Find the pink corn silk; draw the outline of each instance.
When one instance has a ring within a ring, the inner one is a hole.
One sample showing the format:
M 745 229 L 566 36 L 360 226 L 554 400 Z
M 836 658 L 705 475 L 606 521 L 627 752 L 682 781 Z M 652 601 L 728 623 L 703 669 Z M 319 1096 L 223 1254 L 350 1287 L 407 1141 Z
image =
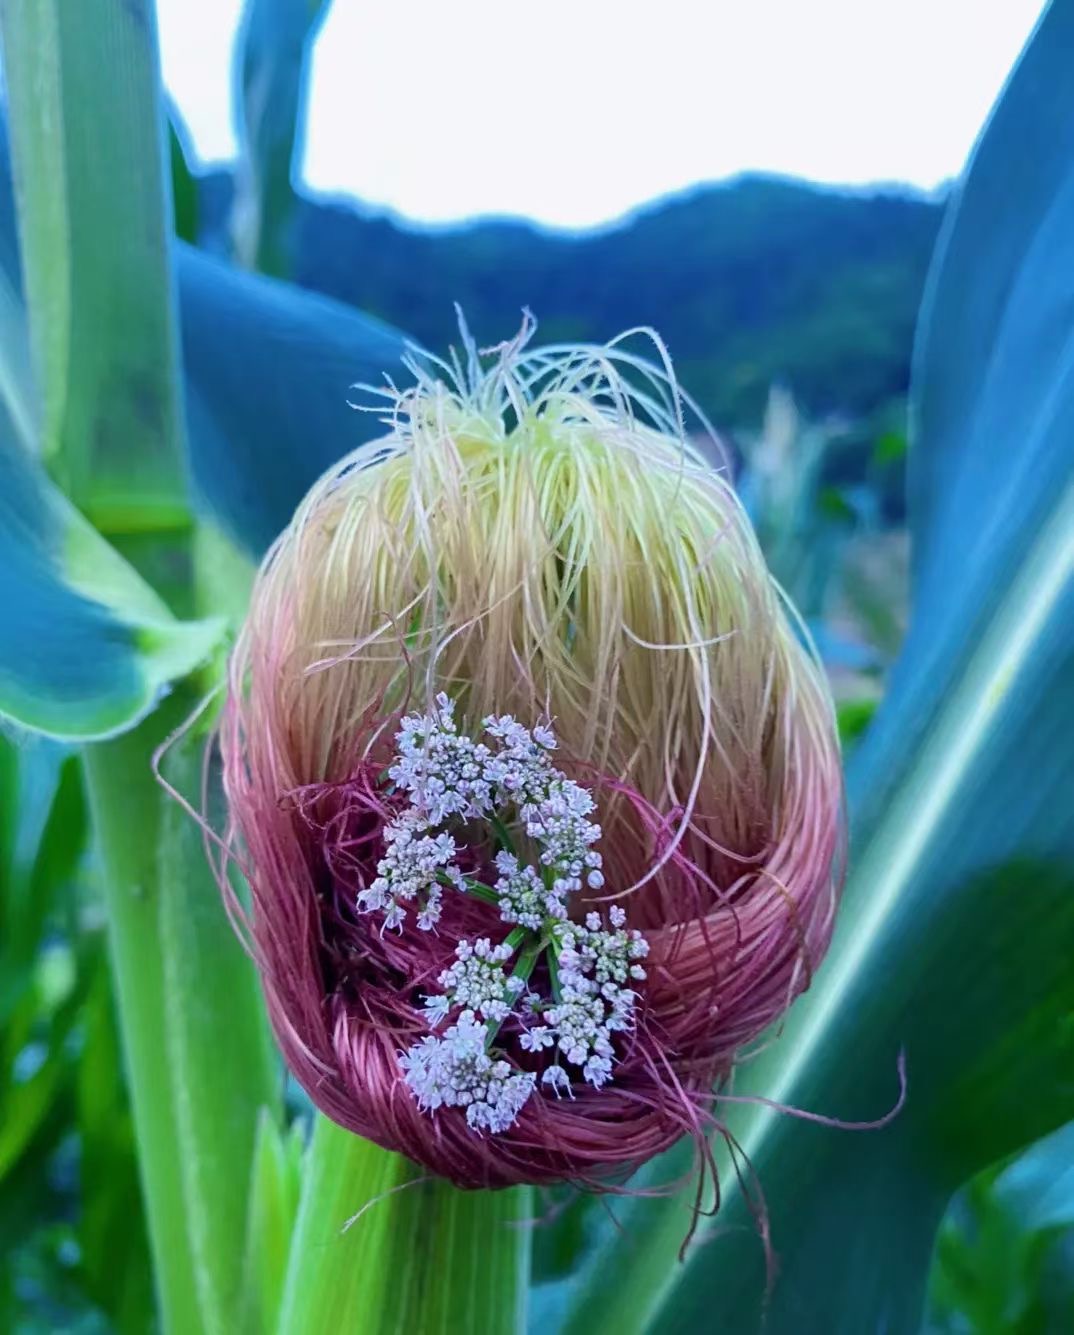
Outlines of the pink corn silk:
M 575 897 L 574 916 L 618 902 L 651 943 L 632 1034 L 617 1034 L 613 1081 L 598 1091 L 576 1078 L 573 1099 L 539 1085 L 510 1129 L 494 1136 L 476 1133 L 459 1107 L 423 1113 L 402 1077 L 398 1056 L 429 1031 L 421 1003 L 462 937 L 502 939 L 508 929 L 493 906 L 446 888 L 437 932 L 420 932 L 412 905 L 401 932 L 382 932 L 382 915 L 356 911 L 356 893 L 373 879 L 383 848 L 382 831 L 399 806 L 378 780 L 390 762 L 394 720 L 370 719 L 354 738 L 355 757 L 374 735 L 373 750 L 339 782 L 297 786 L 285 763 L 287 728 L 282 718 L 254 718 L 234 682 L 220 734 L 231 819 L 230 846 L 243 852 L 253 903 L 248 921 L 224 875 L 230 910 L 248 929 L 276 1037 L 290 1068 L 318 1107 L 336 1122 L 468 1189 L 566 1181 L 606 1190 L 685 1134 L 695 1138 L 703 1165 L 711 1161 L 704 1138 L 715 1127 L 714 1092 L 726 1086 L 738 1052 L 777 1019 L 807 984 L 829 941 L 843 861 L 842 787 L 835 747 L 817 749 L 782 788 L 776 813 L 757 812 L 748 848 L 724 848 L 705 832 L 717 822 L 705 812 L 703 791 L 684 833 L 676 813 L 660 814 L 636 790 L 577 765 L 572 776 L 592 789 L 602 810 L 616 805 L 615 839 L 603 839 L 606 888 Z M 512 1057 L 539 1073 L 549 1054 L 525 1054 L 511 1039 L 519 1023 L 508 1019 L 501 1032 Z M 489 845 L 469 846 L 461 863 L 488 881 Z

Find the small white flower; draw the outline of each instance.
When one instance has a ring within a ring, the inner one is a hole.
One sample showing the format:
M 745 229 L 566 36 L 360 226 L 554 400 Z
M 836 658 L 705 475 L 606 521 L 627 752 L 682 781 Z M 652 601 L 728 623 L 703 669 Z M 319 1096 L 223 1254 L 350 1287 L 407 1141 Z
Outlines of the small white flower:
M 438 983 L 447 995 L 452 1006 L 461 1006 L 486 1019 L 501 1021 L 509 1014 L 517 993 L 525 985 L 521 979 L 514 980 L 507 978 L 503 967 L 513 954 L 512 948 L 504 943 L 494 947 L 488 938 L 480 938 L 475 943 L 460 939 L 456 949 L 456 962 L 439 974 Z
M 554 1065 L 547 1068 L 542 1075 L 542 1083 L 550 1086 L 559 1098 L 561 1089 L 570 1094 L 571 1086 L 570 1078 L 567 1073 L 561 1066 Z
M 526 1029 L 522 1033 L 519 1040 L 520 1045 L 525 1051 L 538 1052 L 553 1045 L 555 1041 L 555 1034 L 553 1029 L 546 1025 L 541 1025 Z
M 438 884 L 434 884 L 429 888 L 424 905 L 417 918 L 417 924 L 420 930 L 426 931 L 435 930 L 435 926 L 441 917 L 442 909 L 442 887 Z
M 467 1107 L 467 1123 L 476 1130 L 500 1133 L 513 1125 L 535 1086 L 536 1078 L 531 1072 L 514 1072 L 506 1061 L 493 1059 L 486 1051 L 487 1025 L 477 1021 L 472 1011 L 466 1010 L 441 1038 L 428 1036 L 399 1056 L 404 1077 L 423 1111 L 434 1111 L 440 1107 Z
M 430 1023 L 433 1028 L 437 1027 L 440 1022 L 447 1017 L 451 1007 L 450 999 L 445 994 L 432 994 L 424 997 L 423 1004 Z
M 381 931 L 394 930 L 402 931 L 402 925 L 405 918 L 405 911 L 399 904 L 391 903 L 385 910 L 384 920 Z
M 390 897 L 387 892 L 387 884 L 381 877 L 371 886 L 360 891 L 357 898 L 357 909 L 363 913 L 386 908 L 390 902 Z
M 532 730 L 532 735 L 535 742 L 545 750 L 554 750 L 557 746 L 557 741 L 554 734 L 548 726 L 540 724 L 536 724 Z
M 612 1063 L 607 1057 L 595 1055 L 590 1057 L 585 1061 L 583 1069 L 584 1078 L 590 1083 L 599 1088 L 611 1078 L 612 1072 Z

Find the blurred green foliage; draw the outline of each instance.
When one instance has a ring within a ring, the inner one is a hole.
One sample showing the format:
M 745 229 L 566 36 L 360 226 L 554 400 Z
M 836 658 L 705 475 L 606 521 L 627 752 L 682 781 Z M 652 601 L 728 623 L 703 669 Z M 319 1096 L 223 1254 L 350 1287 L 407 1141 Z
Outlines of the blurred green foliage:
M 87 814 L 78 759 L 53 742 L 0 740 L 3 840 L 0 850 L 0 1262 L 0 1329 L 24 1335 L 58 1331 L 146 1331 L 152 1327 L 154 1304 L 130 1113 L 122 1068 L 102 919 L 94 886 L 98 871 L 88 843 Z
M 1074 1123 L 1042 1141 L 1012 1161 L 996 1165 L 974 1179 L 956 1196 L 938 1237 L 929 1304 L 923 1335 L 1054 1335 L 1074 1329 Z
M 241 141 L 236 180 L 236 195 L 230 218 L 231 239 L 239 263 L 264 273 L 287 277 L 292 270 L 293 232 L 297 201 L 291 179 L 300 167 L 304 142 L 305 90 L 313 44 L 330 0 L 249 0 L 245 7 L 235 49 L 234 71 L 237 123 Z
M 913 329 L 943 204 L 910 192 L 840 192 L 793 180 L 750 176 L 653 203 L 616 226 L 585 233 L 551 232 L 520 221 L 488 220 L 453 227 L 420 227 L 349 204 L 296 199 L 288 272 L 301 285 L 331 295 L 407 330 L 428 348 L 444 348 L 457 334 L 455 303 L 460 302 L 479 341 L 491 343 L 517 331 L 523 307 L 535 305 L 543 341 L 602 341 L 638 324 L 658 328 L 673 354 L 678 375 L 712 420 L 724 427 L 757 426 L 773 382 L 787 383 L 810 418 L 832 413 L 860 421 L 880 413 L 907 390 Z M 231 176 L 218 172 L 201 180 L 202 240 L 212 248 L 226 248 L 235 191 Z

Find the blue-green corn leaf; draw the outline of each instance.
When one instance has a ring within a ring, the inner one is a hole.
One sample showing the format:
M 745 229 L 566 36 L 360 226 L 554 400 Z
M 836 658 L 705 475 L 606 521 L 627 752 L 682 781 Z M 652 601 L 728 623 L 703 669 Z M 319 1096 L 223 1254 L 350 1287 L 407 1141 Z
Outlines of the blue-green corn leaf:
M 288 521 L 308 487 L 331 463 L 384 430 L 376 414 L 354 411 L 355 384 L 382 384 L 388 375 L 398 383 L 408 378 L 401 361 L 409 344 L 402 334 L 380 321 L 330 299 L 272 279 L 246 273 L 179 242 L 173 248 L 179 299 L 189 466 L 197 503 L 249 554 L 259 556 Z M 21 285 L 19 250 L 5 132 L 0 124 L 0 397 L 24 446 L 36 449 L 36 405 Z
M 238 258 L 247 268 L 286 277 L 291 269 L 292 227 L 298 202 L 291 176 L 301 168 L 310 58 L 314 41 L 331 0 L 247 0 L 235 50 L 236 105 L 241 154 L 237 167 L 232 232 Z
M 125 730 L 150 711 L 172 680 L 186 675 L 207 658 L 222 635 L 222 621 L 181 622 L 174 619 L 155 593 L 91 526 L 48 479 L 38 463 L 15 440 L 10 420 L 0 411 L 0 716 L 29 729 L 69 740 L 99 739 Z
M 308 487 L 333 461 L 385 430 L 376 414 L 354 411 L 355 384 L 383 384 L 386 374 L 399 382 L 407 377 L 401 361 L 407 346 L 404 336 L 380 322 L 333 301 L 279 281 L 243 272 L 180 244 L 177 254 L 187 416 L 192 472 L 200 501 L 247 551 L 259 555 L 287 523 Z
M 40 433 L 34 445 L 65 492 L 99 529 L 111 535 L 182 529 L 189 524 L 181 440 L 181 403 L 174 374 L 177 343 L 171 294 L 170 190 L 164 176 L 164 131 L 153 5 L 149 0 L 95 0 L 72 4 L 62 0 L 0 0 L 0 24 L 26 301 L 33 314 L 29 335 L 40 392 Z M 7 296 L 0 281 L 0 336 Z
M 947 220 L 919 326 L 910 464 L 914 561 L 913 623 L 886 698 L 851 767 L 851 873 L 831 953 L 774 1044 L 740 1072 L 735 1092 L 858 1122 L 877 1118 L 895 1105 L 899 1051 L 906 1052 L 906 1107 L 887 1128 L 861 1132 L 809 1125 L 768 1106 L 717 1105 L 764 1197 L 775 1262 L 770 1293 L 758 1219 L 745 1206 L 726 1154 L 719 1155 L 726 1201 L 714 1228 L 704 1222 L 683 1266 L 676 1257 L 690 1223 L 690 1201 L 640 1202 L 622 1212 L 624 1226 L 578 1280 L 568 1330 L 611 1333 L 716 1329 L 777 1335 L 917 1332 L 936 1231 L 949 1198 L 961 1181 L 1074 1116 L 1074 808 L 1074 303 L 1074 2 L 1058 0 L 1047 11 L 989 123 Z

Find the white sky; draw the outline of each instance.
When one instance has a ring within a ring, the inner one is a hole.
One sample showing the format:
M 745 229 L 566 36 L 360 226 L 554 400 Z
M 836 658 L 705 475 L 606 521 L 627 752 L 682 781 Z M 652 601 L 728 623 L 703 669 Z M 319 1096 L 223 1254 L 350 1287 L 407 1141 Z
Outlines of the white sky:
M 304 176 L 316 191 L 351 194 L 419 220 L 447 220 L 488 213 L 525 215 L 552 224 L 578 226 L 602 222 L 662 193 L 746 170 L 767 170 L 847 184 L 902 180 L 929 188 L 957 173 L 1040 9 L 1042 0 L 529 0 L 335 0 L 315 49 Z M 242 0 L 157 0 L 164 76 L 205 162 L 234 155 L 229 84 L 231 48 Z

